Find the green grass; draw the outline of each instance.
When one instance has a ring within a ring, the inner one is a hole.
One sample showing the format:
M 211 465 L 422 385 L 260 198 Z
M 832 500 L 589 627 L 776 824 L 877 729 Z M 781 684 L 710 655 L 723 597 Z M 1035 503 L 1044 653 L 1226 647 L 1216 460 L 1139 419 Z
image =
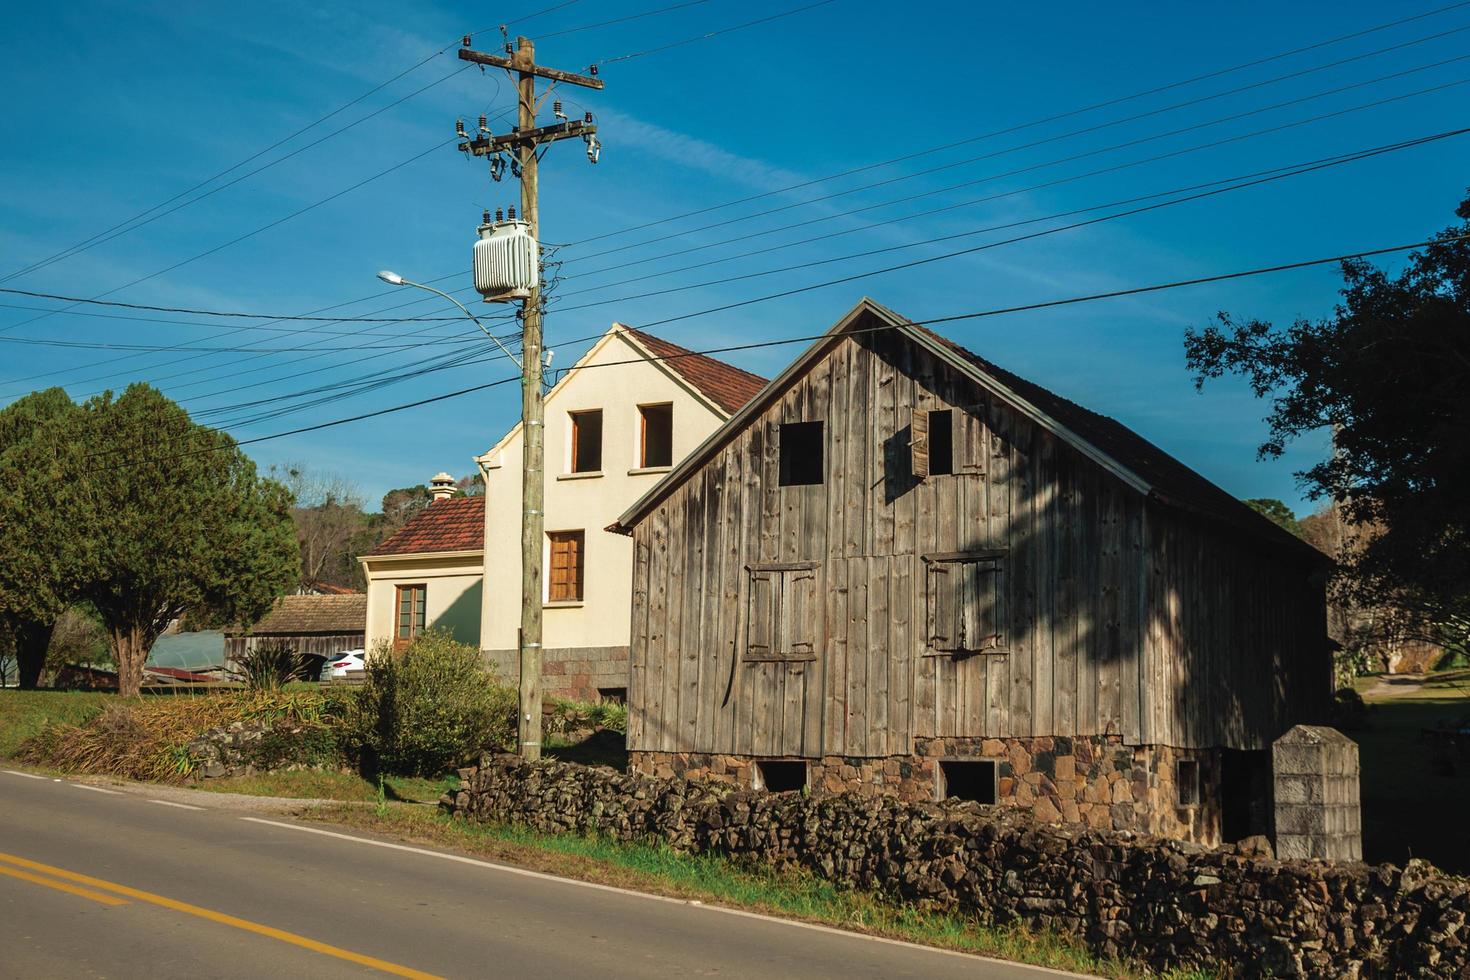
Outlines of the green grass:
M 28 691 L 4 689 L 0 691 L 0 758 L 13 757 L 22 742 L 41 731 L 46 725 L 57 722 L 80 724 L 101 712 L 102 706 L 118 695 L 104 692 Z
M 374 802 L 377 798 L 377 783 L 351 773 L 307 770 L 264 773 L 255 775 L 202 780 L 195 784 L 195 788 L 216 792 L 301 799 L 329 800 L 347 802 Z M 457 776 L 450 775 L 435 779 L 390 776 L 384 778 L 384 795 L 389 800 L 414 803 L 436 803 L 445 790 L 458 787 Z
M 990 927 L 952 911 L 922 908 L 887 900 L 876 894 L 843 889 L 810 874 L 740 866 L 724 859 L 679 854 L 664 846 L 616 843 L 602 838 L 542 834 L 519 827 L 453 821 L 439 811 L 415 807 L 362 808 L 337 806 L 309 811 L 308 817 L 463 852 L 563 876 L 771 914 L 929 945 L 1107 977 L 1139 977 L 1151 974 L 1141 967 L 1093 956 L 1073 939 L 1014 927 Z M 1163 975 L 1183 980 L 1213 976 L 1206 971 L 1175 971 Z
M 1470 717 L 1470 672 L 1453 672 L 1459 676 L 1439 675 L 1420 687 L 1392 697 L 1371 699 L 1370 728 L 1348 734 L 1359 743 L 1365 860 L 1372 862 L 1390 861 L 1401 864 L 1411 856 L 1426 859 L 1450 872 L 1470 875 L 1470 835 L 1465 834 L 1465 814 L 1470 811 L 1470 756 L 1439 753 L 1420 736 L 1424 730 Z

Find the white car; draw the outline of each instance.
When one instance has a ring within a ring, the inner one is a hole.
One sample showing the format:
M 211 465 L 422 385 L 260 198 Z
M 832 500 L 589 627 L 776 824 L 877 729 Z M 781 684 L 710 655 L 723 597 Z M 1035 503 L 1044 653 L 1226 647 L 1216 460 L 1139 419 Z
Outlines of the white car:
M 323 666 L 322 679 L 337 678 L 345 677 L 349 671 L 361 671 L 365 669 L 365 649 L 354 649 L 335 654 L 328 658 Z

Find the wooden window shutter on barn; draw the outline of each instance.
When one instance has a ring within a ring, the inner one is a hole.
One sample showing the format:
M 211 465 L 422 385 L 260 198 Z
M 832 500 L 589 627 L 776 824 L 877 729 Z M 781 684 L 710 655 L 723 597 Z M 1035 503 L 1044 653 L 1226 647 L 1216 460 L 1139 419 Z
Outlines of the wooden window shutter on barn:
M 954 473 L 985 474 L 987 470 L 989 443 L 985 421 L 986 409 L 984 403 L 955 409 L 952 414 Z
M 910 440 L 912 472 L 915 477 L 921 479 L 926 478 L 929 474 L 930 435 L 929 430 L 930 412 L 926 409 L 911 409 Z
M 817 576 L 815 568 L 790 569 L 783 573 L 782 622 L 785 634 L 782 652 L 792 659 L 815 659 L 820 613 L 817 592 Z
M 813 562 L 749 566 L 745 658 L 749 661 L 807 661 L 816 659 L 816 650 L 821 638 L 822 608 L 817 589 L 817 564 Z
M 751 568 L 749 576 L 746 657 L 753 660 L 770 660 L 774 658 L 777 647 L 776 626 L 779 621 L 777 606 L 780 594 L 780 573 Z
M 930 655 L 991 653 L 1006 653 L 1004 624 L 1006 617 L 1003 560 L 1004 552 L 988 551 L 923 556 L 927 566 L 927 601 L 928 641 L 926 653 Z

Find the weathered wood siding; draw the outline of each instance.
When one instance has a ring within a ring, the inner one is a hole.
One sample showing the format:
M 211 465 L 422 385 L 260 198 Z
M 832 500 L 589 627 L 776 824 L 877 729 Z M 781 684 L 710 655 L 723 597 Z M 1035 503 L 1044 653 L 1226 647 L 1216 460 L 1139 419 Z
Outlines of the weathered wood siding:
M 926 350 L 891 332 L 836 338 L 825 356 L 637 526 L 628 737 L 629 749 L 778 756 L 881 756 L 912 753 L 915 737 L 1121 734 L 1130 743 L 1190 745 L 1225 729 L 1179 724 L 1195 695 L 1226 678 L 1218 669 L 1201 681 L 1198 662 L 1176 656 L 1183 648 L 1216 647 L 1215 624 L 1194 613 L 1167 627 L 1148 611 L 1151 594 L 1167 592 L 1167 577 L 1190 573 L 1170 552 L 1146 549 L 1144 497 Z M 1008 653 L 926 657 L 925 555 L 1005 548 L 1003 584 Z M 817 561 L 816 659 L 800 662 L 745 662 L 748 565 Z M 912 476 L 909 420 L 914 409 L 956 412 L 955 475 Z M 820 485 L 780 487 L 777 479 L 780 423 L 824 421 L 824 479 Z M 1255 748 L 1263 708 L 1230 729 Z M 1159 534 L 1189 537 L 1188 522 L 1155 522 Z M 1156 689 L 1184 695 L 1168 710 L 1153 702 Z M 1261 625 L 1254 637 L 1285 643 Z M 1244 627 L 1228 636 L 1247 642 Z
M 1269 749 L 1274 740 L 1296 723 L 1326 723 L 1331 693 L 1331 654 L 1327 644 L 1324 578 L 1274 552 L 1268 553 L 1252 539 L 1151 503 L 1147 515 L 1149 593 L 1146 649 L 1148 698 L 1144 701 L 1159 742 L 1181 747 L 1223 746 L 1246 749 Z
M 289 646 L 300 654 L 328 657 L 348 650 L 363 649 L 366 635 L 360 632 L 353 634 L 264 634 L 230 635 L 225 638 L 225 653 L 227 662 L 233 661 L 259 646 L 282 644 Z

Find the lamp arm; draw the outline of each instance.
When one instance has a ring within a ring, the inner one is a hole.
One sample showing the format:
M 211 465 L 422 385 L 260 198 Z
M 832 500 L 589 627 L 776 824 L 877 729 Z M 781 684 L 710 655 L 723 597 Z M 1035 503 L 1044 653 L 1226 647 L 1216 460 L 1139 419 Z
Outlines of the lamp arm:
M 466 316 L 473 321 L 482 332 L 493 341 L 518 368 L 525 370 L 522 361 L 516 358 L 495 335 L 491 333 L 471 311 L 451 295 L 431 286 L 404 279 L 403 285 L 411 286 L 428 291 L 448 300 L 463 311 Z

